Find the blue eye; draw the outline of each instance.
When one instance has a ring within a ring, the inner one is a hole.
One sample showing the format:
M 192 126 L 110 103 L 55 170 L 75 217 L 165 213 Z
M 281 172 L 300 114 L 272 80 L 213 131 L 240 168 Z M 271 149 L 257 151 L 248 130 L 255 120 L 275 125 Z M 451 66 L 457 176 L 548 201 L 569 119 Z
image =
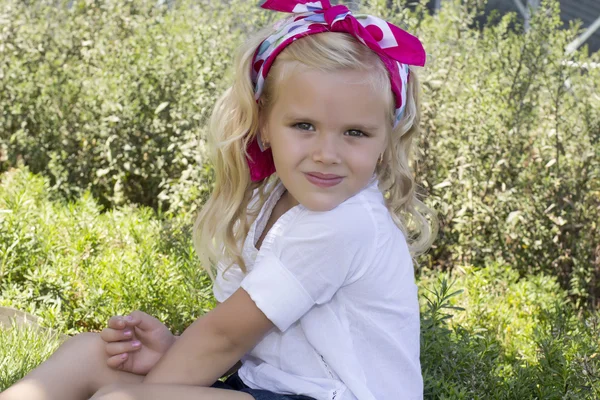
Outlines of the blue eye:
M 311 131 L 309 130 L 314 130 L 314 127 L 309 123 L 301 122 L 293 125 L 294 127 L 299 129 L 302 130 L 306 130 Z
M 359 130 L 354 129 L 346 131 L 346 134 L 351 137 L 366 137 L 367 135 L 363 132 Z

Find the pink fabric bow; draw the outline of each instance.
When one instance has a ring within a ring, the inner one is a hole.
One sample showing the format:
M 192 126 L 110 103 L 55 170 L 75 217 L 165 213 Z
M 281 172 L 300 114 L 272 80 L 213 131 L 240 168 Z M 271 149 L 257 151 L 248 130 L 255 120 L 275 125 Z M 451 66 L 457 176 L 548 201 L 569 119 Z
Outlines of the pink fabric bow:
M 425 52 L 419 39 L 397 27 L 379 18 L 368 15 L 353 16 L 349 9 L 343 5 L 331 6 L 329 0 L 312 1 L 304 0 L 266 0 L 260 6 L 265 9 L 300 14 L 278 26 L 275 32 L 261 43 L 257 49 L 253 59 L 251 74 L 255 89 L 255 100 L 259 99 L 268 73 L 278 54 L 289 44 L 301 37 L 328 31 L 349 33 L 379 55 L 390 75 L 391 86 L 396 102 L 396 115 L 394 125 L 399 122 L 403 114 L 405 106 L 406 88 L 409 74 L 408 65 L 424 66 L 426 57 Z M 262 151 L 256 139 L 249 143 L 247 150 L 249 157 L 247 158 L 252 181 L 260 181 L 275 172 L 271 150 Z
M 426 55 L 423 47 L 419 39 L 394 25 L 375 17 L 371 18 L 385 22 L 396 40 L 396 46 L 390 43 L 383 46 L 379 43 L 385 35 L 377 25 L 370 25 L 364 26 L 351 14 L 349 9 L 343 5 L 331 6 L 329 0 L 312 1 L 302 0 L 266 0 L 261 6 L 262 8 L 276 11 L 293 13 L 312 12 L 319 14 L 324 14 L 327 23 L 333 32 L 348 32 L 362 41 L 370 48 L 379 54 L 384 54 L 390 58 L 404 64 L 420 66 L 425 66 Z

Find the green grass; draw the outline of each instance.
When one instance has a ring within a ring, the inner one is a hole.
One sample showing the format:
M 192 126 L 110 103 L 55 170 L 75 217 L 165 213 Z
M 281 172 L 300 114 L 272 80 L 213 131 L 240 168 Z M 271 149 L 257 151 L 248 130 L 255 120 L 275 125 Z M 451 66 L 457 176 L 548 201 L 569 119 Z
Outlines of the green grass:
M 0 305 L 12 307 L 40 316 L 46 326 L 68 334 L 86 330 L 100 330 L 111 315 L 142 309 L 164 321 L 169 321 L 174 331 L 179 332 L 192 321 L 212 307 L 213 303 L 208 277 L 203 273 L 195 255 L 191 241 L 190 218 L 185 216 L 159 220 L 149 208 L 124 207 L 103 213 L 101 208 L 91 196 L 85 195 L 73 204 L 48 198 L 48 182 L 24 169 L 12 171 L 2 176 L 0 188 Z
M 466 268 L 452 275 L 429 271 L 424 274 L 419 282 L 423 307 L 421 355 L 427 398 L 477 399 L 600 399 L 600 314 L 575 309 L 553 276 L 533 275 L 520 277 L 514 269 L 506 266 L 489 265 L 485 268 Z
M 0 392 L 4 390 L 12 384 L 22 378 L 28 372 L 50 356 L 56 349 L 60 342 L 58 335 L 48 330 L 42 330 L 31 327 L 19 327 L 14 324 L 11 328 L 5 329 L 0 328 Z
M 147 208 L 124 207 L 104 212 L 88 194 L 73 204 L 50 198 L 47 181 L 20 168 L 0 176 L 0 305 L 18 308 L 41 317 L 45 326 L 67 334 L 101 329 L 111 315 L 125 313 L 138 308 L 157 316 L 177 333 L 214 305 L 208 278 L 202 273 L 191 244 L 191 216 L 160 219 Z M 521 275 L 511 266 L 491 264 L 483 267 L 464 266 L 451 275 L 434 271 L 422 271 L 419 280 L 422 310 L 421 357 L 426 399 L 600 399 L 600 314 L 575 308 L 554 277 L 542 275 Z M 0 389 L 9 386 L 51 354 L 58 344 L 57 338 L 46 332 L 14 327 L 0 332 Z

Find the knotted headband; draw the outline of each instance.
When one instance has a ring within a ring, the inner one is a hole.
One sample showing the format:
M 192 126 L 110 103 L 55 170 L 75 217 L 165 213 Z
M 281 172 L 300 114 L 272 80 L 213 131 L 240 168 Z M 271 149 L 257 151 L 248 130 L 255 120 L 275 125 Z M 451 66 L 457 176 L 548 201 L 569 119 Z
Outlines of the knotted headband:
M 408 65 L 424 66 L 426 57 L 424 49 L 419 39 L 399 28 L 379 18 L 368 15 L 353 15 L 345 5 L 331 5 L 329 0 L 312 1 L 304 0 L 265 0 L 260 6 L 266 9 L 297 14 L 276 24 L 275 31 L 258 46 L 252 61 L 251 76 L 255 91 L 255 98 L 257 102 L 262 92 L 267 75 L 278 54 L 293 42 L 302 37 L 323 32 L 342 32 L 350 34 L 373 51 L 380 57 L 390 76 L 391 88 L 395 98 L 395 127 L 403 116 L 406 103 L 406 93 L 409 74 Z M 252 181 L 260 181 L 275 172 L 271 149 L 262 150 L 257 138 L 250 142 L 247 149 L 248 155 L 247 159 Z

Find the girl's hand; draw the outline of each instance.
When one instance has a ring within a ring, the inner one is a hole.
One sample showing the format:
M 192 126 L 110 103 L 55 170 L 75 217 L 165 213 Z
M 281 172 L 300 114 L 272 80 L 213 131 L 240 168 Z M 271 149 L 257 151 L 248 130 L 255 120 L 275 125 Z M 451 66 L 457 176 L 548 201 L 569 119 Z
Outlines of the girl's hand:
M 100 336 L 106 343 L 106 351 L 108 355 L 107 365 L 112 368 L 140 375 L 146 375 L 167 351 L 177 338 L 170 332 L 168 328 L 157 319 L 141 311 L 135 311 L 127 316 L 117 316 L 111 317 L 106 328 L 101 332 Z

